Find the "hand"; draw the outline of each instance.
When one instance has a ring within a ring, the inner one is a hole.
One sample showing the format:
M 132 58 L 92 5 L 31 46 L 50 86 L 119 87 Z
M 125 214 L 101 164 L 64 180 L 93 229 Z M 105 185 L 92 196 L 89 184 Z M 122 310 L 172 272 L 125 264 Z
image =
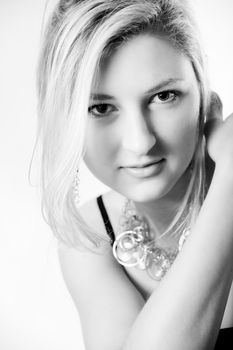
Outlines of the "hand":
M 211 93 L 210 103 L 209 107 L 207 111 L 207 118 L 204 130 L 204 132 L 206 139 L 207 149 L 209 156 L 213 159 L 216 164 L 219 162 L 224 162 L 229 159 L 233 161 L 233 114 L 223 121 L 222 116 L 222 103 L 218 95 L 214 92 Z

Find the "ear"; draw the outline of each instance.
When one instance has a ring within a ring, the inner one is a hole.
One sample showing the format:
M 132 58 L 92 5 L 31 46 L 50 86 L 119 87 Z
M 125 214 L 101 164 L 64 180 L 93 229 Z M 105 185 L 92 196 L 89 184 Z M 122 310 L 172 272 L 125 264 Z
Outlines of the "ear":
M 219 132 L 218 133 L 219 129 L 223 123 L 222 103 L 220 98 L 216 92 L 211 91 L 209 105 L 207 109 L 206 120 L 204 127 L 204 132 L 208 154 L 208 157 L 212 158 L 212 161 L 216 162 L 215 161 L 216 145 L 215 147 L 217 137 L 216 136 Z
M 207 108 L 206 119 L 204 127 L 204 134 L 206 138 L 207 142 L 211 135 L 223 121 L 223 115 L 222 111 L 223 109 L 222 102 L 219 96 L 216 92 L 212 91 L 210 93 L 209 104 Z
M 211 120 L 216 119 L 220 121 L 224 120 L 223 119 L 223 115 L 222 111 L 223 109 L 222 102 L 219 96 L 216 92 L 212 91 L 210 93 L 209 104 L 207 108 L 206 119 L 206 123 L 207 123 Z

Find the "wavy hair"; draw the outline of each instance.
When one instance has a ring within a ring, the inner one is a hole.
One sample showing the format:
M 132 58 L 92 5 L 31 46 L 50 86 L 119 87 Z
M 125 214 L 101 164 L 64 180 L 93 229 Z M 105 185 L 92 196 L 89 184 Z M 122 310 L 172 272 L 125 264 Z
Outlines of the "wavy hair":
M 85 151 L 85 137 L 89 97 L 96 73 L 100 67 L 101 60 L 112 53 L 123 43 L 135 36 L 147 32 L 164 36 L 179 50 L 187 56 L 193 67 L 199 85 L 201 100 L 198 133 L 195 152 L 190 166 L 192 175 L 184 200 L 175 217 L 165 234 L 169 232 L 178 232 L 183 227 L 190 226 L 195 220 L 203 201 L 205 189 L 205 176 L 203 128 L 208 100 L 208 83 L 206 77 L 205 61 L 200 43 L 199 34 L 187 1 L 181 0 L 60 0 L 54 9 L 47 22 L 43 35 L 38 67 L 37 89 L 38 93 L 38 137 L 41 141 L 42 148 L 41 165 L 42 204 L 44 217 L 57 237 L 64 242 L 73 246 L 95 248 L 99 247 L 104 240 L 97 232 L 93 232 L 83 220 L 78 211 L 73 198 L 72 183 Z

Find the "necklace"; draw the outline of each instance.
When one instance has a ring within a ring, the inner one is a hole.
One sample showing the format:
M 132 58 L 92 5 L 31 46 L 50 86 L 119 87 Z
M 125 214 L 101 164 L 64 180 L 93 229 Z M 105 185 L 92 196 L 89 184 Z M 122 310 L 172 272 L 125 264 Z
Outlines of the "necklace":
M 169 248 L 164 248 L 158 245 L 148 223 L 144 217 L 138 214 L 130 201 L 127 200 L 121 222 L 121 226 L 122 232 L 117 237 L 113 245 L 113 255 L 120 264 L 127 267 L 135 267 L 147 271 L 148 275 L 153 279 L 159 281 L 163 278 L 173 263 L 178 254 L 181 250 L 187 238 L 190 233 L 190 229 L 183 229 L 182 233 L 179 236 L 177 247 Z

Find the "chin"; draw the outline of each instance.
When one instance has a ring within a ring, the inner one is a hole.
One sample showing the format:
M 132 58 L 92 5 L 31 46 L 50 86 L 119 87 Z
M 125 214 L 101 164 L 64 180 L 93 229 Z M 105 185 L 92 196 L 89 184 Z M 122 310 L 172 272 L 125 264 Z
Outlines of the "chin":
M 156 201 L 166 196 L 170 191 L 173 186 L 167 184 L 163 182 L 162 184 L 157 181 L 151 181 L 147 183 L 143 182 L 136 185 L 128 185 L 127 188 L 121 189 L 121 194 L 126 197 L 134 201 L 135 202 L 143 203 Z

